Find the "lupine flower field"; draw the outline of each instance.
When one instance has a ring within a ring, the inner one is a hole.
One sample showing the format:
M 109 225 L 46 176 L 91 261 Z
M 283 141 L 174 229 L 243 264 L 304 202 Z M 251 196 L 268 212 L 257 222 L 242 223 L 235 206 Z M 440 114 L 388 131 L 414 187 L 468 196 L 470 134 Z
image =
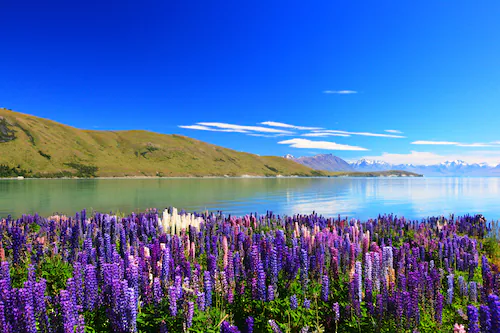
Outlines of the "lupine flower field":
M 316 215 L 276 216 L 270 212 L 262 216 L 254 214 L 238 217 L 217 213 L 189 214 L 172 208 L 161 213 L 156 210 L 125 216 L 81 212 L 73 217 L 58 215 L 46 218 L 35 215 L 14 219 L 8 218 L 0 220 L 0 332 L 11 333 L 30 332 L 333 332 L 500 332 L 500 255 L 497 228 L 481 216 L 435 217 L 417 221 L 386 215 L 366 221 L 326 218 Z

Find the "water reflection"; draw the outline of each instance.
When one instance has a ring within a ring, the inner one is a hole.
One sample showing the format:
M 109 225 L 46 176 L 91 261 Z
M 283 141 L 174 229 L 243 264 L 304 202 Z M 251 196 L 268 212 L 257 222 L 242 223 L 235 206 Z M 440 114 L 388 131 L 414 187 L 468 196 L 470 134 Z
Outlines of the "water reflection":
M 102 211 L 119 211 L 127 213 L 152 207 L 163 208 L 171 205 L 191 211 L 216 210 L 239 215 L 252 212 L 265 213 L 268 209 L 280 214 L 309 213 L 314 211 L 327 216 L 341 215 L 363 219 L 376 216 L 380 213 L 392 213 L 412 218 L 419 218 L 431 215 L 440 215 L 472 213 L 481 213 L 492 219 L 500 219 L 500 206 L 497 204 L 500 190 L 500 178 L 312 178 L 311 178 L 279 179 L 115 179 L 79 180 L 0 180 L 0 216 L 12 215 L 19 216 L 24 213 L 38 213 L 46 215 L 56 212 L 71 214 L 84 208 Z

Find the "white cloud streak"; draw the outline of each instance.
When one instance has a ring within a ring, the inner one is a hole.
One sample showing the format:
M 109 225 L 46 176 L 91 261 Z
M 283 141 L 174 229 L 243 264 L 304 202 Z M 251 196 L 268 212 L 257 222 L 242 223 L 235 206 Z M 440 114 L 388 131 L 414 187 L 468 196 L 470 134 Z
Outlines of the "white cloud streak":
M 383 130 L 386 132 L 396 134 L 403 134 L 403 132 L 398 130 L 389 129 L 387 130 Z
M 265 121 L 267 122 L 262 122 L 259 124 L 264 125 L 265 125 L 273 127 L 278 127 L 294 129 L 301 130 L 319 130 L 323 128 L 319 127 L 312 127 L 298 126 L 284 123 L 271 121 Z
M 198 125 L 179 125 L 178 127 L 180 128 L 196 130 L 210 131 L 221 132 L 229 132 L 244 133 L 248 133 L 248 131 L 235 129 L 227 129 L 211 128 L 206 126 Z
M 338 130 L 323 130 L 321 131 L 313 131 L 315 132 L 334 133 L 350 135 L 368 136 L 375 137 L 398 138 L 405 138 L 405 136 L 398 135 L 392 134 L 375 133 L 367 132 L 354 132 Z
M 326 94 L 339 94 L 343 95 L 352 94 L 356 94 L 359 92 L 352 90 L 326 90 L 322 92 Z
M 258 126 L 249 126 L 230 124 L 226 123 L 212 122 L 199 122 L 198 125 L 200 125 L 208 127 L 213 127 L 225 129 L 245 131 L 253 132 L 272 133 L 290 134 L 294 134 L 293 132 L 285 130 L 270 128 Z
M 249 133 L 248 136 L 260 137 L 271 138 L 287 136 L 289 134 L 267 134 L 253 133 Z
M 331 136 L 342 137 L 350 137 L 350 135 L 348 134 L 335 133 L 321 132 L 311 132 L 313 133 L 308 133 L 302 134 L 302 136 L 309 137 L 327 137 Z
M 334 150 L 355 151 L 365 151 L 369 149 L 361 147 L 335 143 L 336 142 L 322 141 L 314 141 L 306 139 L 294 138 L 295 139 L 286 140 L 278 142 L 280 144 L 286 144 L 293 148 L 312 149 Z
M 460 147 L 500 147 L 500 142 L 480 143 L 464 143 L 448 141 L 430 141 L 421 140 L 417 141 L 411 142 L 411 144 L 418 145 L 450 145 Z

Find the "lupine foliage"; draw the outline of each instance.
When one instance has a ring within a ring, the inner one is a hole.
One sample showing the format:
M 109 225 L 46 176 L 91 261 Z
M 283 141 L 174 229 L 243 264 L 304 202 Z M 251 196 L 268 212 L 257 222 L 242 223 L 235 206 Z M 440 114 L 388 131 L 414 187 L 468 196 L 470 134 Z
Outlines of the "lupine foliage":
M 481 216 L 435 217 L 415 222 L 387 214 L 364 222 L 313 215 L 276 216 L 270 212 L 262 216 L 254 214 L 241 217 L 226 216 L 221 213 L 187 214 L 170 208 L 161 214 L 154 210 L 123 216 L 95 213 L 88 217 L 85 211 L 73 217 L 55 215 L 46 219 L 36 215 L 13 220 L 9 217 L 0 221 L 0 331 L 8 333 L 37 332 L 333 332 L 449 332 L 458 327 L 467 327 L 469 332 L 498 332 L 500 328 L 500 274 L 497 266 L 498 244 L 496 229 Z

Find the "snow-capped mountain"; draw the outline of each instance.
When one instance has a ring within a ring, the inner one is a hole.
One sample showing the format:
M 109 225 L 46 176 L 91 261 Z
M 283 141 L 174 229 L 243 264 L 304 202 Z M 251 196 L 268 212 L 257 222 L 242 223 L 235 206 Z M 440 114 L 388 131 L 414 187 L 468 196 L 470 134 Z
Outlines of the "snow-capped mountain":
M 317 170 L 340 171 L 355 171 L 366 172 L 396 170 L 407 171 L 422 174 L 425 176 L 500 176 L 500 164 L 496 165 L 491 165 L 487 163 L 468 163 L 462 160 L 456 160 L 443 162 L 438 164 L 428 165 L 400 164 L 391 164 L 383 161 L 363 159 L 349 163 L 342 159 L 331 154 L 322 154 L 313 156 L 301 157 L 295 157 L 289 154 L 284 157 L 290 159 Z
M 363 159 L 362 159 L 350 164 L 353 169 L 357 171 L 384 171 L 389 170 L 391 169 L 391 165 L 387 163 L 382 161 Z
M 362 159 L 350 164 L 357 171 L 374 171 L 397 170 L 416 172 L 428 176 L 500 176 L 500 170 L 499 166 L 492 166 L 486 163 L 476 163 L 470 164 L 462 160 L 446 161 L 438 164 L 430 165 L 397 164 L 389 164 L 385 162 Z

